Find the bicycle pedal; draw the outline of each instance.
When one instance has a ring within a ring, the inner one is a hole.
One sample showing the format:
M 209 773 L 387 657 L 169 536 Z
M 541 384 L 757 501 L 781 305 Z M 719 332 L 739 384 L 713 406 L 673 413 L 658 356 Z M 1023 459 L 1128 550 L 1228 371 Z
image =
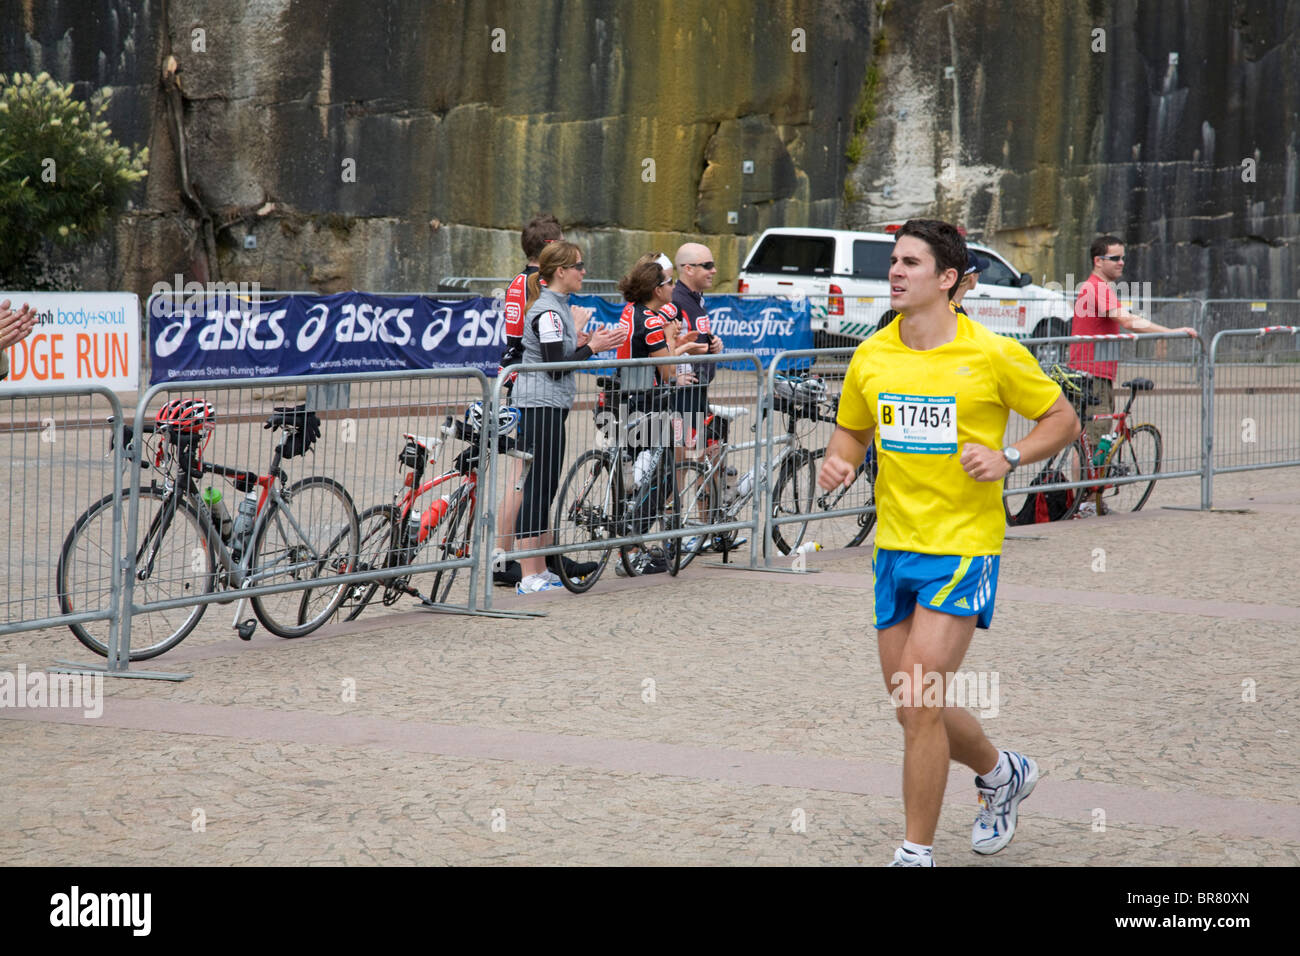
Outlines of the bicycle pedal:
M 241 640 L 250 641 L 256 627 L 256 619 L 249 619 L 237 625 L 236 630 Z

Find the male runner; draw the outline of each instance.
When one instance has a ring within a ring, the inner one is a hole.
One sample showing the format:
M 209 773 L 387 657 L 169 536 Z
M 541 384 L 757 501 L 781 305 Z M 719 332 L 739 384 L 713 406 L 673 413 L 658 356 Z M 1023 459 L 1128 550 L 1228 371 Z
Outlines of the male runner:
M 907 835 L 891 866 L 933 866 L 932 846 L 951 757 L 974 769 L 981 806 L 972 834 L 972 849 L 987 854 L 1003 849 L 1014 835 L 1018 803 L 1032 791 L 1039 773 L 1035 762 L 1017 752 L 994 749 L 969 711 L 944 705 L 944 697 L 977 627 L 988 628 L 992 617 L 1005 519 L 1001 501 L 1002 479 L 1019 464 L 1045 459 L 1076 438 L 1081 428 L 1071 405 L 1024 347 L 951 310 L 948 302 L 968 263 L 964 241 L 953 225 L 935 220 L 910 220 L 898 232 L 890 266 L 891 303 L 902 315 L 857 348 L 844 381 L 837 422 L 818 480 L 823 490 L 851 482 L 873 439 L 880 465 L 876 484 L 875 617 L 882 670 L 904 730 L 903 787 Z M 1000 448 L 1011 409 L 1038 423 L 1015 446 Z M 934 693 L 914 685 L 917 673 Z

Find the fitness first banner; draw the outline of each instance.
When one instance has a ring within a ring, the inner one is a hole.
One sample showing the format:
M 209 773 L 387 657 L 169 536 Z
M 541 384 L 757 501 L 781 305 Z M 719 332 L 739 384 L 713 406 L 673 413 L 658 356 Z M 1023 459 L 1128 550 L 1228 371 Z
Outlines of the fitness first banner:
M 504 318 L 499 302 L 483 297 L 451 300 L 419 296 L 381 296 L 350 292 L 326 296 L 294 295 L 254 304 L 231 296 L 176 302 L 163 295 L 150 300 L 149 338 L 152 363 L 151 382 L 457 367 L 474 367 L 495 376 L 504 342 Z M 775 298 L 759 300 L 717 295 L 708 299 L 712 331 L 722 337 L 728 351 L 755 351 L 766 360 L 783 349 L 812 347 L 808 311 L 796 311 L 792 302 Z M 616 325 L 623 307 L 595 297 L 574 295 L 570 303 L 597 308 L 592 321 Z

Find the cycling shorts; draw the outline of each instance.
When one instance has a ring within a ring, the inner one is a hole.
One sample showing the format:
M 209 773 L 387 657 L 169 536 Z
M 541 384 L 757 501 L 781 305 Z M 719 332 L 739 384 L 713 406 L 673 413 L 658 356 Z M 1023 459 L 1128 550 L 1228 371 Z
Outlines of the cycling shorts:
M 875 627 L 882 630 L 899 623 L 911 615 L 919 602 L 928 609 L 960 617 L 977 616 L 977 628 L 989 629 L 993 614 L 1000 559 L 998 555 L 975 556 L 939 555 L 876 549 L 873 558 L 875 605 Z

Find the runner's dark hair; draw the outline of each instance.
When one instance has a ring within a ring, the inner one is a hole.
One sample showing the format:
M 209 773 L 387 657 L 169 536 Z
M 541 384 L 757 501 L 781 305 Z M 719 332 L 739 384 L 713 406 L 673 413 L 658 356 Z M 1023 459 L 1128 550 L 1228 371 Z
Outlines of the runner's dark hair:
M 922 240 L 929 246 L 936 261 L 936 275 L 941 275 L 948 269 L 956 270 L 957 279 L 947 291 L 950 300 L 953 296 L 967 264 L 967 250 L 965 241 L 954 225 L 944 221 L 929 219 L 913 219 L 907 221 L 896 233 L 896 239 L 909 236 Z

